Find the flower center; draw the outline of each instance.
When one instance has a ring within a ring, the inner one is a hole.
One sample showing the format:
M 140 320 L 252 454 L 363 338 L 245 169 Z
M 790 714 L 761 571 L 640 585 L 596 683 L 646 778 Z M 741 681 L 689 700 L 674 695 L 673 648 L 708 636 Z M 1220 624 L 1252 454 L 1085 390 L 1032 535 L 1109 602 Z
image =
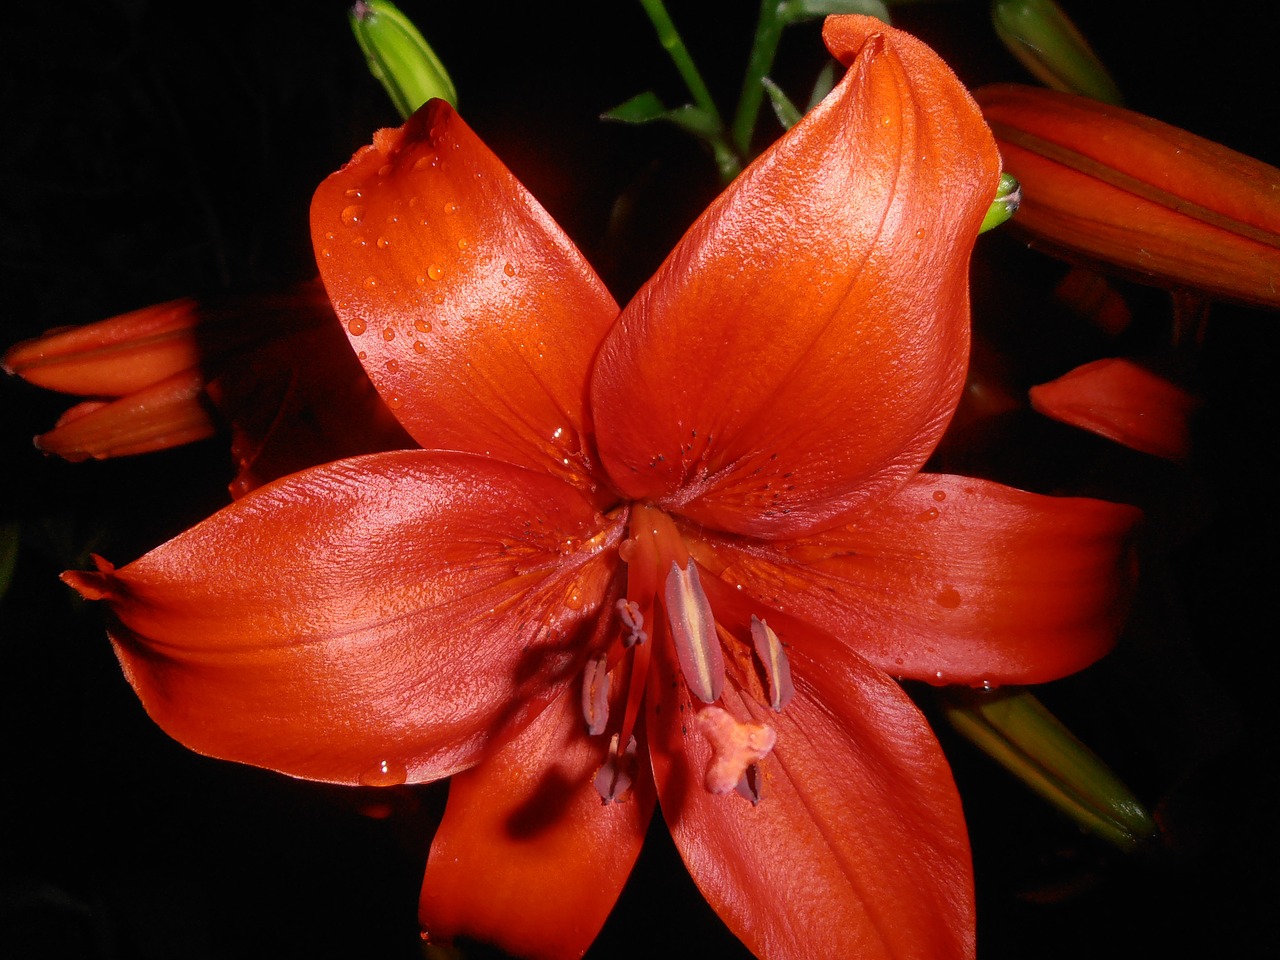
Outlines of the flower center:
M 619 558 L 627 565 L 626 597 L 618 600 L 607 628 L 615 635 L 605 651 L 589 661 L 583 675 L 582 708 L 588 734 L 602 737 L 610 727 L 610 706 L 615 682 L 627 683 L 622 716 L 610 738 L 606 759 L 594 782 L 605 803 L 620 799 L 634 781 L 636 757 L 635 726 L 643 700 L 652 656 L 667 657 L 684 683 L 693 702 L 700 702 L 692 728 L 709 742 L 712 756 L 704 775 L 704 787 L 716 795 L 736 791 L 753 803 L 761 801 L 759 768 L 777 740 L 773 727 L 736 715 L 719 702 L 726 683 L 726 651 L 734 664 L 753 663 L 760 681 L 737 685 L 759 689 L 759 699 L 780 712 L 794 693 L 784 645 L 764 619 L 751 615 L 749 628 L 736 633 L 717 620 L 702 581 L 703 577 L 672 517 L 651 506 L 633 505 L 627 537 L 619 546 Z

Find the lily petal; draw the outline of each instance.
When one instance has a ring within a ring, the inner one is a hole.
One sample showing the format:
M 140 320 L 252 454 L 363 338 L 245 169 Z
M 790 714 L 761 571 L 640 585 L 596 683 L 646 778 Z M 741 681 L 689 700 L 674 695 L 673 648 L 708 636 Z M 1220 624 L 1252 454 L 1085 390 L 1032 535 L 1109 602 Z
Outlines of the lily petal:
M 618 311 L 605 287 L 557 225 L 444 101 L 431 101 L 399 128 L 384 130 L 317 189 L 311 209 L 312 234 L 322 279 L 369 377 L 410 434 L 424 447 L 472 452 L 560 475 L 580 484 L 593 473 L 584 387 L 593 353 Z
M 575 489 L 552 478 L 469 456 L 413 451 L 370 455 L 299 473 L 262 488 L 119 571 L 102 561 L 98 573 L 67 572 L 63 578 L 89 599 L 106 599 L 117 621 L 111 631 L 124 671 L 153 719 L 172 736 L 196 751 L 312 779 L 347 783 L 433 780 L 469 766 L 518 730 L 577 676 L 584 653 L 578 634 L 588 628 L 608 584 L 611 553 L 601 551 L 620 537 L 619 522 L 602 519 Z
M 558 699 L 501 751 L 451 780 L 445 817 L 433 840 L 422 892 L 419 915 L 426 935 L 435 943 L 465 936 L 483 940 L 529 960 L 562 960 L 581 957 L 595 938 L 616 901 L 640 851 L 655 801 L 651 778 L 638 777 L 622 801 L 603 805 L 592 781 L 605 756 L 608 738 L 583 736 L 581 712 L 571 694 Z
M 1174 461 L 1184 461 L 1191 453 L 1190 420 L 1199 405 L 1197 398 L 1173 382 L 1138 364 L 1122 358 L 1107 358 L 1085 364 L 1051 382 L 1032 387 L 1029 392 L 1031 404 L 1037 411 L 1060 421 L 1088 430 L 1137 450 Z
M 721 529 L 757 536 L 782 537 L 835 524 L 856 507 L 887 492 L 919 468 L 940 437 L 963 385 L 968 345 L 968 261 L 974 238 L 998 182 L 1000 160 L 976 106 L 950 69 L 922 43 L 870 17 L 829 20 L 826 41 L 851 67 L 834 92 L 754 163 L 711 205 L 627 308 L 603 346 L 590 386 L 602 461 L 620 491 Z
M 892 676 L 974 686 L 1048 682 L 1088 666 L 1110 649 L 1123 623 L 1136 578 L 1132 541 L 1140 513 L 1136 508 L 1090 499 L 1047 497 L 967 477 L 921 474 L 850 526 L 786 544 L 752 545 L 728 538 L 708 539 L 709 555 L 694 550 L 699 561 L 748 594 L 828 631 Z
M 756 956 L 770 960 L 839 957 L 953 960 L 974 956 L 973 885 L 966 830 L 959 798 L 946 760 L 926 721 L 898 684 L 830 638 L 770 611 L 769 618 L 789 638 L 797 695 L 780 714 L 729 684 L 723 702 L 726 709 L 747 722 L 765 724 L 777 731 L 776 745 L 759 766 L 759 803 L 704 790 L 703 775 L 713 751 L 690 720 L 695 706 L 685 694 L 669 693 L 661 709 L 648 714 L 657 744 L 651 748 L 662 811 L 692 877 L 720 917 Z

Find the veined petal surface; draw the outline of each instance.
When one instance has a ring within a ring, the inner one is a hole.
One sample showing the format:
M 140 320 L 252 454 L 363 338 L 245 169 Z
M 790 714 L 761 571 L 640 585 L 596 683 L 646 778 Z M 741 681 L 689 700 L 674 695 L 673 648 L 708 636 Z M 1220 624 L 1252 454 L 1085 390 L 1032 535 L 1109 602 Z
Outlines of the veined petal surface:
M 973 102 L 947 66 L 921 43 L 870 18 L 852 17 L 838 33 L 842 52 L 860 30 L 856 59 L 835 91 L 736 180 L 708 209 L 625 310 L 601 350 L 592 378 L 592 404 L 602 461 L 615 485 L 626 494 L 723 530 L 763 537 L 783 537 L 836 524 L 850 511 L 896 486 L 921 465 L 946 427 L 963 383 L 969 338 L 967 265 L 977 228 L 996 188 L 1000 166 L 995 146 Z
M 517 731 L 578 675 L 585 651 L 582 639 L 607 588 L 620 524 L 601 517 L 576 489 L 551 477 L 470 456 L 413 451 L 369 455 L 299 473 L 268 485 L 120 570 L 64 574 L 64 579 L 89 598 L 108 600 L 116 621 L 111 631 L 123 668 L 149 713 L 170 735 L 197 751 L 310 779 L 347 783 L 433 780 L 464 768 Z
M 369 377 L 410 434 L 425 448 L 472 452 L 563 476 L 583 486 L 593 474 L 585 389 L 592 355 L 618 311 L 612 297 L 560 228 L 445 102 L 432 100 L 400 128 L 384 130 L 317 189 L 311 208 L 312 235 L 322 279 Z
M 797 695 L 781 713 L 773 712 L 730 680 L 722 705 L 741 720 L 767 724 L 777 731 L 776 746 L 760 764 L 760 802 L 754 805 L 738 795 L 714 796 L 702 787 L 711 748 L 691 718 L 697 705 L 667 680 L 660 710 L 649 712 L 654 767 L 662 812 L 693 879 L 727 926 L 762 960 L 845 957 L 875 960 L 962 960 L 974 956 L 973 885 L 967 836 L 959 797 L 943 754 L 927 723 L 899 685 L 834 640 L 772 612 L 768 620 L 788 642 Z
M 466 936 L 483 940 L 529 960 L 564 960 L 581 957 L 595 938 L 616 901 L 640 851 L 656 799 L 647 770 L 618 803 L 603 804 L 592 780 L 606 756 L 608 737 L 584 737 L 582 710 L 572 688 L 534 720 L 516 739 L 477 766 L 452 778 L 445 817 L 433 840 L 420 902 L 420 919 L 427 936 L 436 942 Z
M 698 558 L 749 595 L 828 631 L 891 676 L 972 685 L 1043 682 L 1059 678 L 1091 664 L 1110 649 L 1124 621 L 1136 578 L 1132 538 L 1141 513 L 1132 507 L 1088 499 L 1047 497 L 972 478 L 919 474 L 893 496 L 872 507 L 851 526 L 773 546 L 710 536 Z

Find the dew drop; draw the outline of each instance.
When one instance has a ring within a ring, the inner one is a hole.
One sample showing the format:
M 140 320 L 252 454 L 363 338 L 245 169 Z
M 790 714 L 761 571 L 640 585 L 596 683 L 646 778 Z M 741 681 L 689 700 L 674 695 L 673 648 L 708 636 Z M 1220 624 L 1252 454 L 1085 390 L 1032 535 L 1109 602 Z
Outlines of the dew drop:
M 445 301 L 445 298 L 443 294 L 437 293 L 433 298 L 433 302 L 438 305 L 443 305 Z
M 946 495 L 945 491 L 941 490 L 935 490 L 932 495 L 934 500 L 938 502 L 942 502 L 946 500 Z
M 618 553 L 619 557 L 624 563 L 628 563 L 635 558 L 638 547 L 634 539 L 628 538 L 622 541 L 618 547 Z
M 418 171 L 422 170 L 431 165 L 433 158 L 429 155 L 424 155 L 416 159 L 413 165 L 413 170 Z
M 388 327 L 384 329 L 382 335 L 384 340 L 389 342 L 395 339 L 395 333 L 394 328 Z
M 366 331 L 367 327 L 366 321 L 358 316 L 349 320 L 347 326 L 349 333 L 354 336 L 360 336 Z
M 390 175 L 392 171 L 392 165 L 388 163 L 381 166 L 378 171 L 378 176 L 384 178 Z
M 459 208 L 457 203 L 451 201 L 444 204 L 444 212 L 447 214 L 453 214 L 457 212 Z
M 504 273 L 509 277 L 515 276 L 515 267 L 508 261 L 503 268 Z
M 922 239 L 926 236 L 926 232 L 925 228 L 921 227 L 915 231 L 915 235 L 918 239 Z
M 348 188 L 343 195 L 350 199 L 361 198 L 362 194 L 360 190 L 356 188 Z
M 378 285 L 378 279 L 374 276 L 369 276 L 365 278 L 363 285 L 366 289 L 371 291 L 376 289 Z
M 359 351 L 357 354 L 357 358 L 362 361 L 366 359 L 367 355 L 366 351 Z
M 393 410 L 397 410 L 401 408 L 403 404 L 403 401 L 401 397 L 393 394 L 386 399 L 386 403 L 389 408 Z
M 407 771 L 404 765 L 398 761 L 388 760 L 383 760 L 360 775 L 359 780 L 362 785 L 372 787 L 383 787 L 399 785 L 405 783 L 407 778 Z
M 444 276 L 444 270 L 440 265 L 432 263 L 428 267 L 427 274 L 430 279 L 434 281 L 438 281 Z
M 414 351 L 419 354 L 424 354 L 427 350 L 426 345 L 422 341 L 414 340 L 413 347 Z
M 353 226 L 358 224 L 362 221 L 365 214 L 365 207 L 357 204 L 346 206 L 341 212 L 340 217 L 343 223 L 348 226 Z
M 390 242 L 385 236 L 379 236 L 376 241 L 376 246 L 380 249 L 385 249 L 389 246 Z
M 459 250 L 466 250 L 470 245 L 468 240 L 464 238 L 459 238 L 457 242 L 457 246 Z
M 399 371 L 399 363 L 394 359 L 388 359 L 385 364 L 385 368 L 390 375 Z
M 929 521 L 936 520 L 939 515 L 938 509 L 932 507 L 923 511 L 917 515 L 917 520 L 922 521 Z
M 414 321 L 414 326 L 417 331 L 421 333 L 429 333 L 432 329 L 430 322 L 421 318 L 419 318 Z

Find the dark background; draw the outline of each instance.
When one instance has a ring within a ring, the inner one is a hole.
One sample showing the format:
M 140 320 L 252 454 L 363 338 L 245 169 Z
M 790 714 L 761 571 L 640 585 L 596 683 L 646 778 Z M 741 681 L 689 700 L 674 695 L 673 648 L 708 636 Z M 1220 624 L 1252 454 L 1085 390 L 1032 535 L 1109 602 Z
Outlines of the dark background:
M 152 726 L 118 671 L 96 609 L 77 602 L 55 577 L 94 550 L 125 563 L 222 505 L 232 472 L 224 439 L 131 460 L 72 465 L 43 457 L 29 443 L 68 403 L 8 377 L 0 383 L 0 518 L 21 536 L 15 580 L 0 606 L 0 952 L 18 958 L 403 958 L 419 956 L 415 911 L 420 874 L 445 787 L 342 791 L 191 755 Z M 978 884 L 980 958 L 1241 955 L 1275 938 L 1268 920 L 1276 893 L 1276 767 L 1273 673 L 1276 513 L 1273 470 L 1276 316 L 1258 310 L 1218 306 L 1195 364 L 1206 401 L 1196 461 L 1179 469 L 1029 416 L 1015 423 L 1016 453 L 975 452 L 967 468 L 1028 486 L 1097 492 L 1143 504 L 1151 517 L 1146 574 L 1134 624 L 1111 659 L 1038 692 L 1160 815 L 1166 838 L 1156 849 L 1125 857 L 1078 831 L 939 723 L 970 816 Z M 346 2 L 195 3 L 75 2 L 14 8 L 0 38 L 0 348 L 58 325 L 87 322 L 174 296 L 252 290 L 314 275 L 305 213 L 315 184 L 397 116 L 365 68 L 345 20 Z M 577 241 L 622 301 L 645 278 L 717 188 L 712 164 L 685 136 L 664 127 L 629 128 L 600 122 L 600 112 L 649 87 L 676 104 L 685 96 L 636 2 L 451 6 L 403 0 L 455 77 L 462 113 Z M 1273 163 L 1280 162 L 1273 40 L 1250 3 L 1227 0 L 1193 22 L 1154 13 L 1150 3 L 1068 3 L 1134 107 Z M 1167 339 L 1167 303 L 1159 293 L 1124 287 L 1138 319 L 1118 342 L 1081 329 L 1036 297 L 1064 268 L 998 234 L 981 240 L 975 264 L 975 324 L 1003 344 L 1024 387 L 1096 356 L 1147 350 Z M 659 821 L 637 871 L 591 957 L 741 953 L 688 881 Z M 896 22 L 932 42 L 968 84 L 1029 79 L 993 37 L 983 1 L 901 7 Z M 737 92 L 755 4 L 672 0 L 669 7 L 725 109 Z M 787 33 L 775 75 L 799 100 L 823 59 L 816 25 Z M 636 217 L 611 217 L 621 195 Z M 927 712 L 938 707 L 931 691 L 917 691 Z

